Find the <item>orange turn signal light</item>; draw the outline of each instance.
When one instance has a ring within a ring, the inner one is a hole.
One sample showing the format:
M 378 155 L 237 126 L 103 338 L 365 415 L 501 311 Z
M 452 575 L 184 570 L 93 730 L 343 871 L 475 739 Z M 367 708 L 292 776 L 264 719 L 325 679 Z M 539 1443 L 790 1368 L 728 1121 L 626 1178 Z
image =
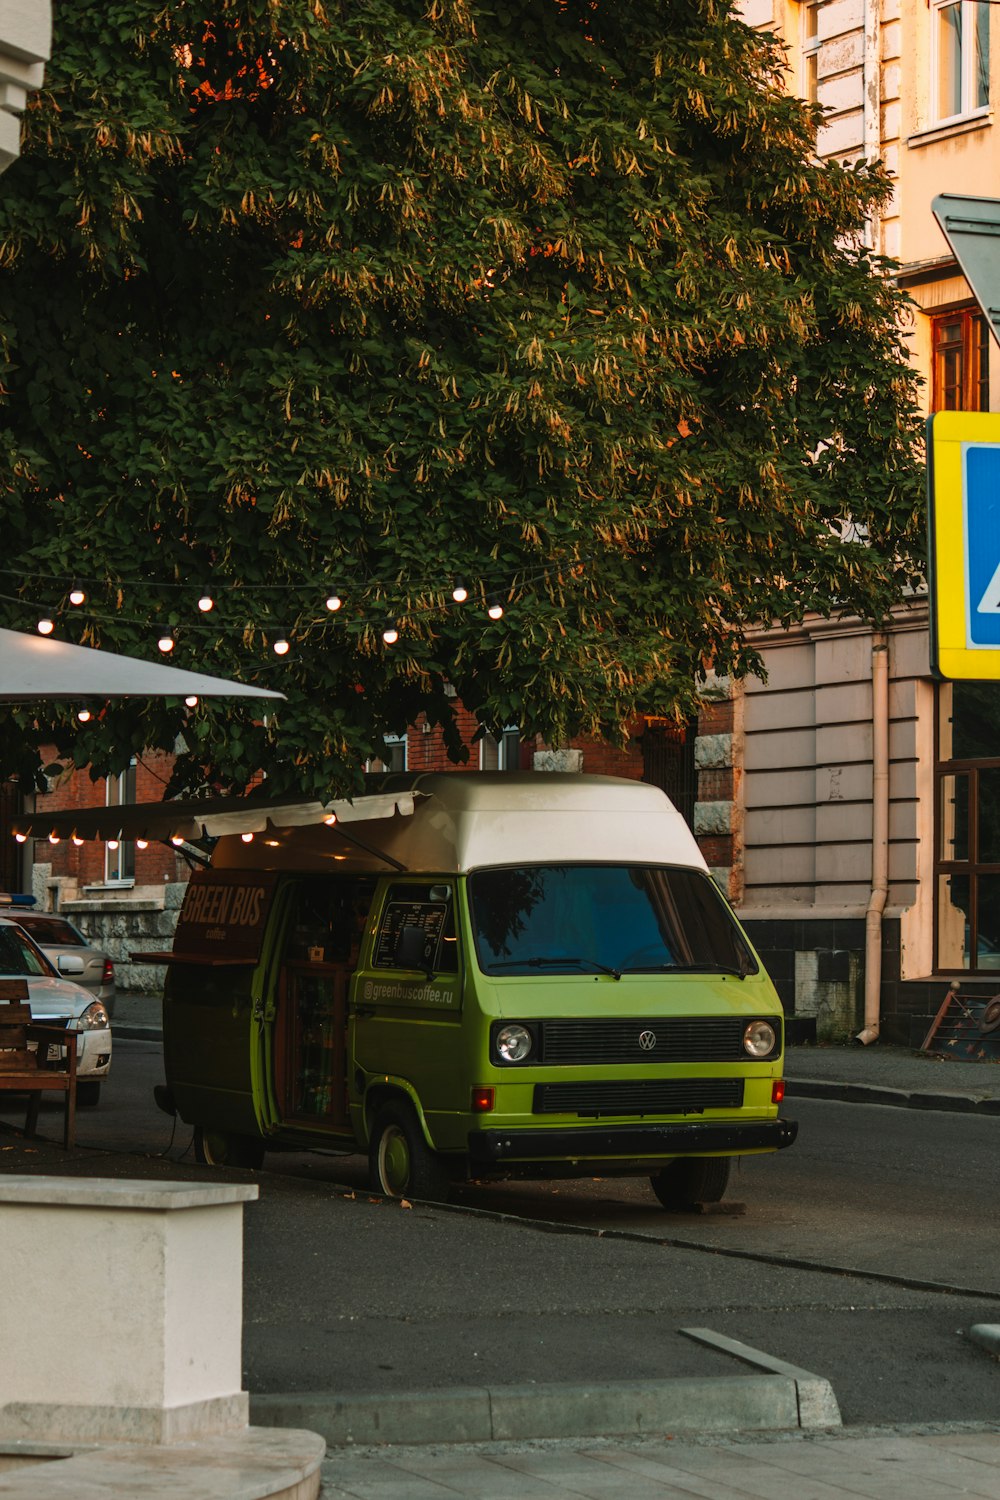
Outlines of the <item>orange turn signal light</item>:
M 772 1089 L 772 1102 L 777 1104 L 782 1102 L 785 1096 L 785 1083 L 783 1079 L 778 1079 L 773 1082 Z
M 485 1113 L 493 1110 L 495 1101 L 495 1089 L 491 1086 L 473 1088 L 471 1098 L 471 1108 L 474 1113 Z

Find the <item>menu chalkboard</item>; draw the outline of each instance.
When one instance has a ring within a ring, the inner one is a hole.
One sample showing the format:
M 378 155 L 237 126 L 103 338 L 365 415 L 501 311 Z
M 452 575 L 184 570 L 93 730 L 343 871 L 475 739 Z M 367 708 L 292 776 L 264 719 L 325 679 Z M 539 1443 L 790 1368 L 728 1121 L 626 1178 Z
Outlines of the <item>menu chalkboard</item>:
M 438 949 L 447 909 L 447 903 L 390 901 L 384 911 L 378 936 L 374 966 L 381 968 L 415 968 L 434 972 L 438 966 Z

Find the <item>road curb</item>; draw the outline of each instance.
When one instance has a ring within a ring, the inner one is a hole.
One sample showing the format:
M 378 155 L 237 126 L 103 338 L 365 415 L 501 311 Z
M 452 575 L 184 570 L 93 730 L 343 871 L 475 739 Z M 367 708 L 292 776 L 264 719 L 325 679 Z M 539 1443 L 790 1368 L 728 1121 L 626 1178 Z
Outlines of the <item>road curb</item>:
M 826 1381 L 822 1400 L 817 1400 L 816 1376 L 802 1382 L 780 1374 L 579 1385 L 537 1385 L 449 1389 L 419 1393 L 341 1395 L 326 1393 L 250 1396 L 250 1418 L 253 1425 L 304 1428 L 319 1433 L 331 1447 L 389 1443 L 411 1445 L 430 1443 L 632 1436 L 684 1432 L 782 1431 L 833 1426 L 831 1411 L 840 1412 Z
M 872 1085 L 807 1079 L 786 1079 L 786 1097 L 815 1098 L 935 1111 L 1000 1115 L 1000 1099 L 957 1093 L 921 1091 L 909 1091 Z
M 116 1023 L 112 1017 L 112 1032 L 113 1038 L 157 1042 L 162 1042 L 162 1029 L 158 1027 L 127 1023 Z

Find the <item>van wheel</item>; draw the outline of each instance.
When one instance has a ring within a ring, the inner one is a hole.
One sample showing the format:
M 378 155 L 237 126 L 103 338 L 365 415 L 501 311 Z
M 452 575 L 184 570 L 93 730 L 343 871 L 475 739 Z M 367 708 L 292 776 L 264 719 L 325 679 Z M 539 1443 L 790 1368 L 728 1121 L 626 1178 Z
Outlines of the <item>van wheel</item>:
M 265 1150 L 263 1142 L 254 1138 L 221 1131 L 196 1125 L 194 1132 L 194 1155 L 199 1163 L 211 1166 L 257 1169 L 262 1165 Z
M 77 1107 L 94 1107 L 99 1103 L 101 1091 L 101 1082 L 91 1080 L 76 1083 L 76 1101 Z
M 384 1105 L 376 1114 L 370 1139 L 369 1152 L 370 1181 L 374 1190 L 394 1198 L 409 1196 L 434 1202 L 446 1202 L 450 1187 L 449 1175 L 441 1159 L 428 1148 L 413 1110 L 403 1102 Z
M 729 1181 L 731 1158 L 724 1157 L 678 1159 L 650 1178 L 652 1189 L 662 1206 L 669 1210 L 681 1210 L 699 1203 L 715 1203 L 723 1198 Z

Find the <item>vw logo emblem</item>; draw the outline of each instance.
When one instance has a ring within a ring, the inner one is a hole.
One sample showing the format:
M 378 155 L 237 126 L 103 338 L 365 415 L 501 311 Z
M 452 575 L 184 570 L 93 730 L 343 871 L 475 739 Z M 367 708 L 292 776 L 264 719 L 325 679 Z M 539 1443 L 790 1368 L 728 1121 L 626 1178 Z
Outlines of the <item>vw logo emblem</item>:
M 641 1049 L 648 1052 L 654 1049 L 656 1045 L 656 1034 L 649 1030 L 644 1030 L 639 1035 L 638 1041 Z

